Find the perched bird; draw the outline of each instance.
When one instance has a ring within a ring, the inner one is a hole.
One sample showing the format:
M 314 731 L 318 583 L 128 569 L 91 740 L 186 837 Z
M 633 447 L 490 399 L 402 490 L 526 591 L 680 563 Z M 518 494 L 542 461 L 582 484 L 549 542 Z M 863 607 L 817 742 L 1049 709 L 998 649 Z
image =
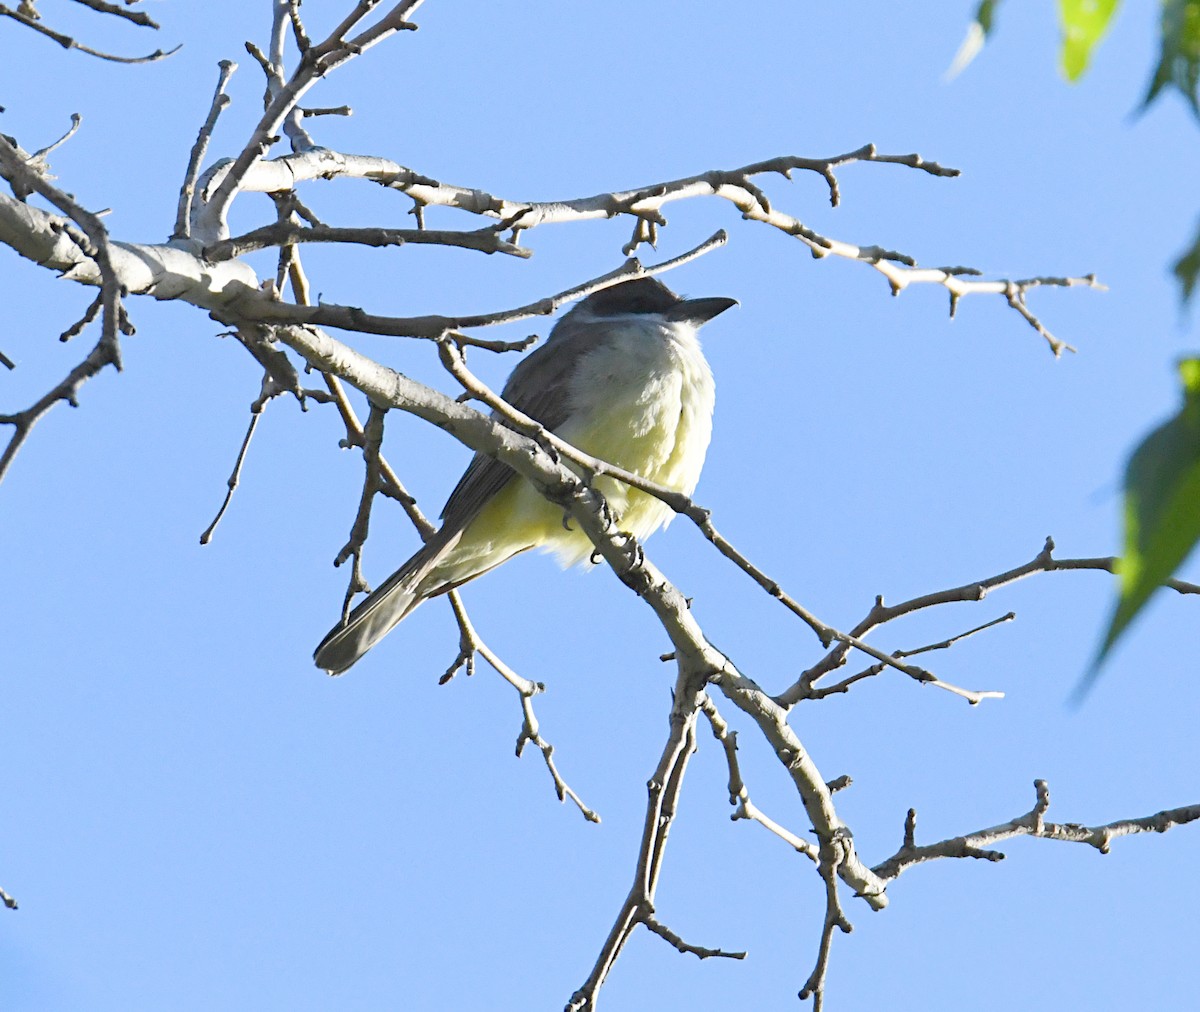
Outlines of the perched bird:
M 574 307 L 553 328 L 545 344 L 520 361 L 501 393 L 507 402 L 580 450 L 669 488 L 690 495 L 698 481 L 711 435 L 715 385 L 698 340 L 699 327 L 737 302 L 728 298 L 683 299 L 652 277 L 629 280 L 594 293 Z M 528 549 L 538 547 L 556 553 L 564 568 L 590 557 L 594 547 L 583 532 L 564 523 L 562 512 L 505 464 L 478 452 L 451 494 L 442 513 L 443 525 L 419 550 L 326 636 L 314 653 L 316 666 L 334 675 L 345 671 L 423 601 L 456 588 Z M 641 540 L 670 521 L 673 512 L 656 498 L 605 476 L 593 484 L 605 497 L 621 529 Z

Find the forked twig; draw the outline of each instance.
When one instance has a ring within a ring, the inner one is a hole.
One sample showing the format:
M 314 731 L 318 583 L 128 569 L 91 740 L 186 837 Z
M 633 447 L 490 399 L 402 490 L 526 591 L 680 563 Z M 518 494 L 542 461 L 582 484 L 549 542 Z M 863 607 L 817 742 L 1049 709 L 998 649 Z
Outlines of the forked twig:
M 469 675 L 474 671 L 474 656 L 477 652 L 518 694 L 522 711 L 522 727 L 517 739 L 515 752 L 518 758 L 522 755 L 525 745 L 530 742 L 541 752 L 548 771 L 552 778 L 557 796 L 560 802 L 569 798 L 578 808 L 587 821 L 597 823 L 601 821 L 599 814 L 586 806 L 578 795 L 561 776 L 553 758 L 554 746 L 541 736 L 539 723 L 533 708 L 532 698 L 545 690 L 545 685 L 525 679 L 508 666 L 482 639 L 473 626 L 456 592 L 451 595 L 451 603 L 460 631 L 460 651 L 457 658 L 440 680 L 444 685 L 460 667 L 465 667 Z

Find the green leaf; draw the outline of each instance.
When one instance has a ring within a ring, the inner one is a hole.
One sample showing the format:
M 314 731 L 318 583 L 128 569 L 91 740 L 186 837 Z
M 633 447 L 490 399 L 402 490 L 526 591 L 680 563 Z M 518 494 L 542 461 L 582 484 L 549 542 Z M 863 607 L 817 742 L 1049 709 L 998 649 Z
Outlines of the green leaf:
M 981 50 L 986 39 L 992 32 L 995 12 L 1002 0 L 981 0 L 977 8 L 973 21 L 968 27 L 966 36 L 946 73 L 946 79 L 954 78 L 971 63 Z
M 1184 302 L 1190 300 L 1200 279 L 1200 229 L 1198 229 L 1195 240 L 1191 248 L 1181 256 L 1172 269 L 1181 286 L 1181 292 Z
M 1059 0 L 1059 13 L 1062 32 L 1061 66 L 1064 74 L 1070 82 L 1077 82 L 1086 71 L 1093 51 L 1107 31 L 1120 0 Z
M 1150 105 L 1168 85 L 1175 87 L 1185 98 L 1196 115 L 1200 118 L 1200 0 L 1164 0 L 1160 24 L 1160 57 L 1143 104 L 1143 109 Z
M 991 33 L 993 26 L 993 21 L 995 10 L 1001 0 L 982 0 L 977 9 L 975 17 L 975 21 L 980 25 L 981 29 L 985 36 Z
M 1106 636 L 1080 690 L 1086 690 L 1111 648 L 1153 594 L 1183 563 L 1200 538 L 1200 358 L 1190 358 L 1179 363 L 1185 402 L 1177 415 L 1149 434 L 1129 459 L 1125 477 L 1125 547 L 1119 567 L 1120 593 Z

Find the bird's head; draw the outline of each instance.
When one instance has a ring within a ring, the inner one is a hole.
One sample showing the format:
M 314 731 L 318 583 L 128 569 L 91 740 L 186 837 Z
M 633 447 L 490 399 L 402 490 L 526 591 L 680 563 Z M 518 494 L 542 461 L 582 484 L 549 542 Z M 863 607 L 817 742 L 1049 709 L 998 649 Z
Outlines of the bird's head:
M 734 299 L 722 297 L 696 298 L 682 298 L 654 277 L 639 277 L 603 289 L 589 296 L 572 311 L 599 320 L 633 315 L 661 317 L 665 322 L 686 323 L 699 327 L 738 302 Z

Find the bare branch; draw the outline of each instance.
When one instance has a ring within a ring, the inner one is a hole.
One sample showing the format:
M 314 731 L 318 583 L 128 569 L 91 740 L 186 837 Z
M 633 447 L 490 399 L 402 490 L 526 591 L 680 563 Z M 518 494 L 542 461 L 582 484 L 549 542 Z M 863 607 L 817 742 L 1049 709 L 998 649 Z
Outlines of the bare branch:
M 1075 348 L 1057 338 L 1029 311 L 1026 301 L 1027 293 L 1034 288 L 1047 286 L 1060 287 L 1083 286 L 1104 291 L 1108 288 L 1098 282 L 1094 273 L 1081 277 L 1042 277 L 1013 281 L 999 281 L 959 282 L 953 277 L 942 283 L 950 290 L 950 316 L 954 317 L 959 297 L 965 294 L 994 293 L 1004 294 L 1009 306 L 1014 309 L 1045 339 L 1056 358 L 1060 357 L 1063 351 L 1076 352 Z
M 456 660 L 439 681 L 444 685 L 459 667 L 466 667 L 468 674 L 472 673 L 474 666 L 474 656 L 477 652 L 518 693 L 522 711 L 522 727 L 516 742 L 516 756 L 520 758 L 527 742 L 539 749 L 553 781 L 557 797 L 561 803 L 569 798 L 578 808 L 587 821 L 597 823 L 601 821 L 600 815 L 584 804 L 579 796 L 562 778 L 553 759 L 554 747 L 541 736 L 539 724 L 532 705 L 532 698 L 545 690 L 545 685 L 523 678 L 510 668 L 479 636 L 469 618 L 457 592 L 452 592 L 450 600 L 460 631 L 460 653 Z
M 792 170 L 801 169 L 821 174 L 829 184 L 831 203 L 837 205 L 841 196 L 833 169 L 857 161 L 886 162 L 908 166 L 937 176 L 957 176 L 958 172 L 915 155 L 881 155 L 871 143 L 854 151 L 825 159 L 784 156 L 730 170 L 715 170 L 631 190 L 566 201 L 526 203 L 504 199 L 481 190 L 410 180 L 411 170 L 402 169 L 391 182 L 375 174 L 380 183 L 401 190 L 424 205 L 442 205 L 517 221 L 522 230 L 546 224 L 628 214 L 637 219 L 633 239 L 622 250 L 630 256 L 641 242 L 657 242 L 657 228 L 666 224 L 660 209 L 670 201 L 713 195 L 735 204 L 744 219 L 764 223 L 802 241 L 817 258 L 832 256 L 865 262 L 885 275 L 894 296 L 912 284 L 940 284 L 950 292 L 952 316 L 960 298 L 968 294 L 1000 294 L 1048 343 L 1056 356 L 1072 348 L 1052 335 L 1028 310 L 1024 298 L 1032 288 L 1049 285 L 1103 288 L 1092 275 L 1076 278 L 1041 277 L 1023 280 L 976 281 L 964 279 L 966 275 L 979 275 L 979 270 L 961 267 L 921 269 L 910 255 L 876 246 L 858 246 L 823 236 L 804 225 L 799 219 L 774 209 L 764 192 L 750 180 L 757 175 L 772 173 L 791 178 Z
M 27 163 L 44 165 L 46 156 L 70 140 L 78 131 L 82 123 L 82 117 L 76 113 L 71 115 L 71 125 L 61 137 L 34 153 Z
M 289 27 L 303 58 L 311 52 L 312 44 L 300 19 L 298 9 L 300 0 L 273 0 L 273 17 L 270 37 L 269 56 L 260 60 L 266 73 L 267 85 L 263 109 L 269 108 L 273 100 L 286 86 L 285 50 Z M 312 149 L 316 146 L 314 141 L 303 125 L 303 115 L 297 106 L 293 106 L 283 119 L 282 129 L 289 140 L 293 152 L 300 152 Z
M 1103 854 L 1109 853 L 1112 841 L 1124 836 L 1145 832 L 1165 832 L 1172 828 L 1200 820 L 1200 804 L 1161 811 L 1151 816 L 1121 820 L 1093 827 L 1072 823 L 1055 824 L 1044 820 L 1050 803 L 1048 785 L 1043 779 L 1034 781 L 1037 799 L 1030 812 L 1004 823 L 925 846 L 914 846 L 912 828 L 915 824 L 915 813 L 910 812 L 904 843 L 898 852 L 871 870 L 882 879 L 889 882 L 916 865 L 943 858 L 977 858 L 993 861 L 1003 860 L 1004 855 L 991 849 L 998 842 L 1018 836 L 1027 836 L 1090 845 Z
M 710 682 L 718 686 L 725 696 L 753 720 L 792 780 L 821 845 L 836 838 L 841 841 L 836 874 L 875 910 L 887 907 L 886 883 L 862 862 L 855 850 L 852 837 L 845 832 L 846 827 L 836 812 L 832 799 L 833 792 L 845 785 L 838 781 L 826 782 L 794 730 L 787 722 L 787 710 L 776 702 L 753 681 L 727 663 L 725 667 L 710 676 Z
M 15 432 L 0 458 L 0 481 L 2 481 L 17 452 L 38 420 L 55 404 L 63 400 L 77 407 L 77 394 L 81 385 L 109 364 L 121 370 L 121 360 L 118 333 L 133 334 L 133 329 L 120 302 L 123 288 L 112 265 L 107 232 L 98 217 L 82 208 L 69 196 L 49 183 L 43 176 L 44 163 L 32 168 L 16 147 L 0 134 L 0 168 L 5 176 L 25 191 L 38 193 L 71 218 L 84 232 L 70 237 L 76 246 L 97 265 L 101 278 L 101 302 L 103 309 L 100 338 L 88 356 L 57 385 L 25 411 L 0 417 L 0 424 L 12 424 Z
M 209 260 L 222 261 L 242 256 L 250 252 L 291 243 L 321 242 L 330 243 L 351 243 L 374 247 L 401 246 L 409 243 L 460 247 L 491 254 L 498 252 L 522 258 L 530 258 L 532 250 L 504 241 L 493 227 L 470 231 L 332 227 L 323 225 L 305 227 L 295 222 L 281 221 L 272 225 L 264 226 L 238 237 L 224 240 L 206 248 L 203 253 Z
M 299 130 L 299 117 L 292 116 L 302 97 L 317 81 L 397 32 L 411 27 L 406 18 L 421 5 L 422 0 L 402 0 L 373 26 L 352 39 L 345 37 L 350 28 L 376 4 L 360 5 L 325 41 L 306 50 L 292 78 L 279 88 L 269 86 L 270 100 L 250 139 L 236 159 L 222 167 L 219 177 L 214 177 L 209 181 L 216 184 L 200 215 L 200 222 L 193 222 L 193 232 L 206 238 L 224 238 L 228 211 L 236 194 L 241 190 L 247 176 L 273 144 L 276 136 L 288 119 Z M 287 15 L 288 0 L 275 0 L 278 24 L 280 11 Z
M 869 613 L 849 632 L 852 637 L 862 638 L 877 627 L 914 612 L 949 603 L 982 601 L 990 591 L 1039 573 L 1080 570 L 1097 570 L 1114 573 L 1118 560 L 1112 557 L 1057 560 L 1053 558 L 1054 540 L 1048 536 L 1042 549 L 1030 562 L 995 575 L 945 590 L 919 596 L 892 606 L 885 605 L 883 597 L 879 595 Z M 789 707 L 804 698 L 818 698 L 829 691 L 813 690 L 817 681 L 844 664 L 848 653 L 848 646 L 843 640 L 819 662 L 803 674 L 795 684 L 776 698 L 782 704 Z M 1165 584 L 1181 594 L 1200 594 L 1200 586 L 1173 579 Z M 869 677 L 869 670 L 860 677 Z M 979 628 L 988 628 L 993 622 Z
M 130 11 L 121 6 L 101 0 L 73 0 L 78 3 L 100 13 L 111 15 L 124 19 L 138 26 L 147 27 L 157 30 L 161 27 L 142 11 Z M 126 0 L 127 4 L 132 0 Z
M 74 407 L 78 406 L 77 396 L 81 386 L 108 365 L 115 365 L 110 344 L 102 337 L 83 361 L 73 368 L 61 382 L 23 411 L 9 414 L 0 414 L 0 425 L 13 425 L 14 432 L 0 457 L 0 483 L 5 478 L 14 459 L 36 424 L 57 402 L 64 401 Z
M 363 547 L 368 536 L 371 510 L 375 495 L 382 490 L 383 482 L 380 471 L 380 454 L 384 431 L 384 418 L 387 410 L 372 404 L 367 422 L 363 429 L 362 444 L 364 463 L 364 480 L 359 505 L 348 542 L 339 552 L 334 561 L 335 568 L 349 559 L 353 559 L 352 571 L 343 604 L 342 623 L 348 621 L 352 600 L 357 593 L 370 590 L 362 574 L 361 564 Z
M 1057 572 L 1079 570 L 1090 570 L 1103 571 L 1116 576 L 1120 560 L 1116 557 L 1093 557 L 1058 560 L 1052 558 L 1046 568 L 1046 572 Z M 1181 595 L 1200 595 L 1200 585 L 1177 579 L 1171 578 L 1164 582 L 1163 586 L 1174 590 Z M 1052 540 L 1047 539 L 1048 548 L 1052 550 L 1054 546 Z
M 359 22 L 378 6 L 381 0 L 360 0 L 339 25 L 334 28 L 326 42 L 327 46 L 330 40 L 338 40 L 343 39 L 356 27 Z
M 437 527 L 424 516 L 415 499 L 407 490 L 392 467 L 381 454 L 379 458 L 379 472 L 383 482 L 382 492 L 399 503 L 409 519 L 423 538 L 429 537 Z M 321 371 L 323 378 L 346 428 L 345 446 L 365 446 L 365 431 L 346 395 L 341 380 L 330 372 Z M 298 254 L 289 262 L 288 277 L 294 298 L 298 304 L 307 304 L 310 300 L 309 284 Z
M 737 757 L 737 736 L 719 713 L 711 697 L 706 694 L 701 704 L 702 711 L 709 721 L 714 737 L 722 744 L 729 772 L 729 782 L 728 786 L 730 803 L 738 806 L 731 817 L 732 821 L 747 820 L 756 822 L 786 842 L 798 852 L 814 861 L 818 860 L 819 848 L 776 823 L 764 814 L 751 802 L 747 788 L 743 782 Z
M 668 202 L 714 195 L 735 204 L 747 220 L 758 221 L 801 240 L 817 258 L 831 256 L 863 262 L 883 273 L 894 295 L 914 284 L 937 284 L 946 288 L 951 297 L 951 316 L 964 294 L 1000 294 L 1047 342 L 1056 356 L 1071 347 L 1053 336 L 1029 310 L 1024 300 L 1031 289 L 1046 286 L 1083 286 L 1102 288 L 1093 275 L 1075 278 L 1041 277 L 1019 280 L 985 280 L 973 278 L 981 272 L 971 267 L 919 268 L 912 256 L 878 246 L 858 246 L 818 234 L 794 217 L 778 211 L 751 178 L 766 173 L 789 176 L 796 168 L 816 172 L 830 183 L 831 199 L 836 203 L 839 195 L 833 169 L 859 160 L 903 165 L 939 176 L 955 176 L 958 172 L 913 155 L 883 155 L 867 144 L 857 150 L 825 159 L 786 156 L 729 170 L 711 170 L 680 179 L 565 201 L 525 202 L 503 198 L 485 191 L 440 182 L 386 159 L 318 149 L 256 163 L 240 187 L 268 192 L 292 186 L 305 180 L 351 177 L 369 179 L 408 195 L 422 213 L 426 206 L 444 206 L 499 219 L 516 234 L 539 226 L 629 215 L 637 220 L 633 240 L 624 247 L 625 256 L 632 254 L 640 243 L 657 241 L 657 229 L 667 223 L 660 209 Z M 228 165 L 213 167 L 212 184 L 228 170 Z M 340 326 L 331 320 L 319 320 L 320 325 Z
M 765 193 L 750 181 L 762 174 L 778 174 L 790 179 L 794 170 L 812 171 L 822 176 L 830 186 L 831 203 L 836 204 L 839 196 L 832 170 L 857 161 L 899 163 L 937 176 L 956 177 L 960 172 L 925 160 L 916 155 L 881 155 L 870 143 L 854 151 L 828 158 L 781 156 L 729 170 L 711 170 L 678 179 L 648 184 L 634 189 L 554 202 L 523 202 L 500 197 L 483 190 L 410 177 L 411 171 L 399 166 L 395 178 L 375 177 L 382 184 L 399 190 L 430 205 L 448 206 L 510 220 L 520 213 L 520 228 L 525 229 L 551 224 L 627 214 L 661 226 L 665 223 L 660 210 L 666 203 L 701 196 L 718 196 L 739 206 L 745 216 L 761 220 L 821 248 L 821 255 L 845 255 L 852 248 L 836 249 L 832 241 L 817 235 L 787 216 L 772 218 L 773 211 Z M 896 253 L 898 260 L 911 259 Z
M 52 29 L 42 24 L 37 20 L 0 3 L 0 17 L 10 17 L 21 24 L 50 39 L 66 49 L 75 49 L 87 54 L 107 61 L 128 64 L 152 62 L 168 57 L 178 51 L 182 46 L 177 46 L 167 52 L 159 49 L 148 55 L 139 57 L 124 57 L 97 50 L 78 42 L 70 36 Z M 76 2 L 86 2 L 86 0 L 76 0 Z
M 331 116 L 349 117 L 353 115 L 351 107 L 347 105 L 335 107 L 324 107 L 302 108 L 298 110 L 301 115 L 306 118 L 310 117 Z
M 725 243 L 728 237 L 722 229 L 687 253 L 655 265 L 644 266 L 636 259 L 627 260 L 621 267 L 551 296 L 513 309 L 469 316 L 384 317 L 366 313 L 359 308 L 323 303 L 317 306 L 302 306 L 242 297 L 229 307 L 232 315 L 265 323 L 313 325 L 381 335 L 439 340 L 451 332 L 516 322 L 535 317 L 552 315 L 564 304 L 629 278 L 656 275 L 681 265 Z
M 278 384 L 271 373 L 265 371 L 259 396 L 251 405 L 249 422 L 232 470 L 227 482 L 227 490 L 220 506 L 213 520 L 200 537 L 200 545 L 209 544 L 216 529 L 230 505 L 234 492 L 238 486 L 241 473 L 250 444 L 262 415 L 265 405 L 274 397 L 285 392 Z
M 913 649 L 892 651 L 892 657 L 902 658 L 936 650 L 947 649 L 964 639 L 999 625 L 1015 620 L 1016 612 L 1011 612 L 945 640 Z M 820 699 L 830 695 L 846 693 L 850 686 L 862 680 L 879 675 L 887 669 L 888 665 L 877 663 L 832 685 L 820 687 L 810 685 L 802 699 Z
M 183 239 L 190 237 L 190 223 L 196 184 L 202 162 L 220 114 L 229 104 L 232 99 L 224 92 L 229 80 L 238 67 L 234 61 L 223 60 L 219 64 L 219 76 L 208 114 L 192 147 L 179 198 L 175 228 L 172 238 Z
M 648 930 L 662 938 L 683 954 L 692 954 L 701 959 L 717 957 L 739 960 L 745 959 L 748 954 L 744 951 L 733 952 L 694 945 L 685 941 L 677 934 L 661 923 L 651 913 L 647 913 L 642 917 L 641 922 Z
M 312 42 L 305 29 L 300 16 L 299 9 L 301 0 L 287 0 L 287 12 L 292 28 L 297 47 L 302 55 L 308 52 L 312 46 Z
M 477 338 L 451 330 L 446 336 L 458 347 L 474 347 L 496 353 L 517 352 L 522 352 L 527 350 L 540 340 L 536 333 L 516 341 L 503 341 Z
M 834 930 L 850 934 L 852 927 L 841 905 L 838 887 L 838 869 L 842 862 L 853 850 L 847 848 L 847 832 L 844 831 L 822 840 L 820 852 L 819 871 L 826 888 L 826 908 L 816 963 L 812 972 L 799 994 L 801 1000 L 813 997 L 815 1010 L 820 1010 L 823 1006 L 826 979 Z
M 703 694 L 703 677 L 688 671 L 687 665 L 681 662 L 671 717 L 670 732 L 657 768 L 648 783 L 648 801 L 634 880 L 587 980 L 572 996 L 566 1007 L 573 1012 L 596 1008 L 597 997 L 621 950 L 639 923 L 646 924 L 654 916 L 654 896 L 669 832 L 688 763 L 695 746 L 695 726 Z M 685 947 L 679 951 L 692 951 Z

